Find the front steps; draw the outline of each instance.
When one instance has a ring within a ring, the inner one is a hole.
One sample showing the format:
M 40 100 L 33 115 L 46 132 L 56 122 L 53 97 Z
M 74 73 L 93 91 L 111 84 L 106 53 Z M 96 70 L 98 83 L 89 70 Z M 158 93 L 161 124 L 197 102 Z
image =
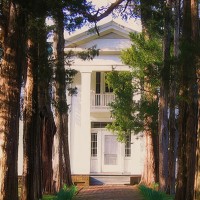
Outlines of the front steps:
M 76 174 L 72 175 L 72 180 L 75 185 L 80 186 L 98 185 L 132 185 L 140 183 L 141 175 L 120 175 L 112 174 L 114 175 L 106 174 L 93 174 L 87 175 Z
M 141 176 L 122 175 L 93 175 L 91 176 L 90 177 L 90 185 L 99 185 L 114 184 L 123 185 L 128 184 L 126 185 L 133 184 L 131 185 L 135 184 L 138 184 L 140 182 Z

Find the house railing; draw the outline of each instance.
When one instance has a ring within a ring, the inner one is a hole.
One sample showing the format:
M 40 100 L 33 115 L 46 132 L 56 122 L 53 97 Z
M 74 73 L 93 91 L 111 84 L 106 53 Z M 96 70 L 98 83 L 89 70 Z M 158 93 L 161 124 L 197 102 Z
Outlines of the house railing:
M 92 93 L 91 96 L 91 108 L 92 110 L 96 110 L 109 109 L 109 104 L 114 101 L 115 97 L 116 96 L 112 93 L 110 93 L 100 94 Z

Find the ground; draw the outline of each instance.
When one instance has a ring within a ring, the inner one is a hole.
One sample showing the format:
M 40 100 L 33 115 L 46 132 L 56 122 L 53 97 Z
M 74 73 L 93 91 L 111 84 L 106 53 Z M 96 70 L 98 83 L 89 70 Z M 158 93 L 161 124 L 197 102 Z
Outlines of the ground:
M 143 199 L 137 187 L 138 186 L 124 185 L 105 185 L 101 186 L 93 186 L 87 187 L 80 189 L 76 197 L 75 196 L 75 200 L 143 200 Z

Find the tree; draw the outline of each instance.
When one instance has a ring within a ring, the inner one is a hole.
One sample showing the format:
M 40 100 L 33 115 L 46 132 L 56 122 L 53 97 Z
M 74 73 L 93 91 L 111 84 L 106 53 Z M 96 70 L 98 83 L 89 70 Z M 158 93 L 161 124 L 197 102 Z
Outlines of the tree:
M 27 73 L 25 83 L 24 107 L 23 112 L 23 119 L 24 123 L 23 134 L 23 143 L 24 147 L 23 150 L 24 154 L 23 171 L 23 177 L 22 181 L 23 185 L 21 195 L 21 199 L 24 200 L 28 199 L 33 200 L 38 199 L 42 197 L 41 184 L 41 144 L 40 127 L 39 110 L 38 87 L 38 65 L 39 67 L 38 58 L 38 30 L 37 26 L 40 26 L 39 21 L 29 16 L 29 24 L 27 46 L 28 46 Z
M 171 36 L 171 25 L 170 27 L 171 13 L 172 6 L 170 0 L 168 0 L 164 6 L 164 25 L 163 46 L 163 66 L 161 69 L 160 93 L 159 98 L 159 115 L 158 119 L 159 123 L 158 123 L 159 145 L 159 189 L 166 192 L 167 191 L 169 186 L 168 183 L 168 161 L 169 157 L 168 154 L 169 140 L 168 117 L 169 92 L 170 69 L 170 58 Z
M 145 135 L 146 143 L 146 157 L 143 175 L 142 178 L 142 182 L 149 185 L 158 181 L 158 133 L 157 135 L 158 127 L 158 99 L 159 77 L 159 70 L 162 63 L 162 59 L 161 38 L 151 35 L 151 39 L 147 38 L 145 33 L 139 34 L 135 34 L 131 33 L 131 38 L 134 45 L 130 48 L 122 52 L 122 59 L 124 63 L 132 67 L 133 82 L 134 87 L 139 91 L 137 93 L 141 94 L 141 98 L 138 104 L 137 110 L 140 121 L 140 129 L 144 131 Z
M 198 18 L 197 5 L 197 1 L 185 0 L 183 6 L 183 26 L 180 50 L 181 50 L 180 79 L 180 89 L 179 112 L 179 119 L 178 126 L 179 130 L 178 163 L 178 168 L 177 187 L 175 199 L 178 200 L 183 199 L 190 200 L 194 199 L 194 187 L 195 165 L 195 158 L 197 131 L 197 113 L 198 109 L 197 104 L 197 83 L 196 72 L 197 68 L 196 53 L 198 41 L 196 36 L 199 34 L 195 26 Z
M 17 168 L 18 150 L 19 119 L 21 76 L 24 57 L 24 28 L 25 24 L 24 17 L 23 13 L 19 5 L 14 3 L 13 1 L 1 1 L 0 14 L 0 38 L 1 46 L 3 51 L 3 55 L 0 64 L 1 66 L 0 69 L 0 119 L 1 132 L 0 133 L 0 169 L 0 199 L 5 200 L 18 199 L 18 172 Z
M 38 86 L 38 96 L 39 102 L 40 124 L 41 147 L 42 177 L 42 192 L 49 194 L 53 192 L 52 183 L 53 172 L 52 165 L 52 154 L 53 138 L 56 131 L 56 128 L 54 120 L 53 113 L 51 108 L 52 104 L 52 90 L 53 70 L 52 51 L 51 44 L 47 42 L 47 37 L 48 29 L 45 23 L 45 19 L 41 19 L 41 25 L 38 26 L 40 35 L 39 40 L 39 53 Z
M 200 156 L 200 97 L 199 99 L 200 91 L 200 81 L 198 81 L 198 124 L 197 137 L 197 141 L 196 158 L 196 162 L 195 179 L 195 200 L 198 200 L 200 197 L 200 158 L 199 160 Z M 198 78 L 199 80 L 200 75 L 200 71 L 198 68 L 198 74 L 197 72 Z
M 179 50 L 180 20 L 180 4 L 179 0 L 175 1 L 174 0 L 173 6 L 174 10 L 174 14 L 173 18 L 174 24 L 173 23 L 174 29 L 174 41 L 173 52 L 174 62 L 171 62 L 170 71 L 170 78 L 169 105 L 169 166 L 169 184 L 168 182 L 169 188 L 169 193 L 171 194 L 175 194 L 175 186 L 176 168 L 177 148 L 178 144 L 178 140 L 177 119 L 177 112 L 176 114 L 177 108 L 177 98 L 178 86 L 177 82 L 178 62 L 177 62 L 179 54 Z
M 112 123 L 107 126 L 108 129 L 117 134 L 118 138 L 118 140 L 127 142 L 126 141 L 126 139 L 131 133 L 134 129 L 137 133 L 141 130 L 141 122 L 139 118 L 138 120 L 137 113 L 138 109 L 137 107 L 137 103 L 133 100 L 133 96 L 136 91 L 136 90 L 132 84 L 132 74 L 129 72 L 120 72 L 114 71 L 106 74 L 106 80 L 108 84 L 112 89 L 113 87 L 113 92 L 115 95 L 115 101 L 114 101 L 110 104 L 112 117 L 114 120 Z
M 53 157 L 54 161 L 53 166 L 53 180 L 54 184 L 53 186 L 55 191 L 59 191 L 65 182 L 69 187 L 72 183 L 70 165 L 69 155 L 68 138 L 68 107 L 66 97 L 66 77 L 64 58 L 64 16 L 62 8 L 58 8 L 55 16 L 54 17 L 55 26 L 56 28 L 54 32 L 54 47 L 55 45 L 54 52 L 56 69 L 55 72 L 55 95 L 54 99 L 55 103 L 55 115 L 56 133 L 54 139 L 54 146 Z

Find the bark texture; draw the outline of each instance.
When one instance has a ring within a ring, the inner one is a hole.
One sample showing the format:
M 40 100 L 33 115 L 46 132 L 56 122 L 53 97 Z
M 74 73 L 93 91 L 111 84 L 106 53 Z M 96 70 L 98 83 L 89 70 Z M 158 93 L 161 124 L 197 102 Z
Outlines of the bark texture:
M 195 172 L 196 170 L 195 179 L 195 200 L 196 200 L 200 199 L 200 68 L 197 72 L 198 78 L 198 98 L 199 96 L 198 101 L 198 123 L 197 138 L 197 142 L 196 159 L 196 167 Z
M 168 0 L 164 8 L 164 23 L 163 54 L 163 67 L 161 70 L 161 85 L 160 89 L 159 106 L 159 120 L 158 118 L 159 123 L 158 127 L 159 139 L 159 189 L 166 192 L 167 191 L 169 186 L 168 183 L 168 163 L 169 157 L 168 150 L 169 144 L 168 113 L 169 95 L 168 97 L 169 92 L 170 66 L 170 49 L 171 43 L 170 45 L 171 33 L 170 29 L 171 11 L 171 2 L 172 1 Z
M 197 76 L 198 94 L 198 121 L 197 140 L 196 159 L 196 167 L 195 172 L 196 170 L 195 179 L 195 200 L 196 200 L 200 199 L 200 54 L 199 50 L 200 44 L 199 40 L 200 38 L 199 20 L 197 16 L 199 15 L 198 10 L 199 12 L 199 6 L 196 1 L 192 0 L 191 2 L 193 14 L 192 23 L 192 30 L 193 36 L 192 38 L 198 43 L 196 43 L 198 51 L 197 49 L 197 53 L 198 52 L 196 56 L 197 70 Z
M 158 182 L 159 178 L 159 153 L 158 136 L 157 131 L 158 127 L 157 120 L 157 116 L 153 119 L 152 116 L 148 116 L 145 120 L 144 125 L 145 127 L 146 157 L 144 165 L 144 169 L 141 181 L 147 185 L 151 186 L 153 184 Z M 153 20 L 151 7 L 153 2 L 149 1 L 141 0 L 141 12 L 142 30 L 146 37 L 146 38 L 150 39 L 151 37 L 151 20 Z M 151 87 L 149 79 L 149 77 L 145 77 L 144 84 L 145 91 L 143 95 L 150 105 L 153 104 L 158 101 L 157 96 L 157 94 L 152 94 L 151 92 L 147 92 L 147 91 L 151 91 Z
M 192 23 L 196 21 L 197 17 L 197 13 L 194 9 L 193 4 L 197 4 L 197 1 L 189 0 L 185 0 L 183 7 L 183 25 L 182 38 L 181 55 L 182 61 L 180 71 L 181 84 L 180 85 L 180 95 L 181 97 L 179 107 L 180 112 L 179 113 L 179 147 L 178 168 L 177 187 L 175 199 L 180 200 L 184 199 L 187 200 L 194 200 L 194 192 L 195 162 L 195 158 L 197 138 L 197 110 L 198 112 L 197 104 L 198 100 L 197 89 L 196 66 L 197 68 L 196 57 L 196 47 L 195 47 L 198 42 L 194 37 L 195 34 L 193 28 L 194 27 Z
M 151 185 L 158 182 L 158 149 L 155 147 L 158 147 L 158 135 L 156 134 L 151 133 L 146 131 L 145 133 L 146 151 L 146 155 L 145 159 L 144 168 L 141 180 L 141 184 L 142 183 L 146 184 L 144 185 L 153 186 Z
M 27 73 L 25 83 L 24 107 L 23 114 L 23 119 L 24 123 L 23 130 L 24 135 L 23 136 L 23 150 L 24 154 L 23 165 L 22 190 L 21 195 L 21 200 L 34 200 L 42 198 L 41 183 L 41 145 L 40 128 L 40 124 L 38 98 L 38 54 L 37 33 L 37 29 L 33 26 L 30 25 L 29 32 L 28 30 L 29 35 L 28 42 L 28 48 Z M 34 23 L 34 20 L 30 18 L 30 22 Z
M 171 75 L 169 102 L 169 193 L 174 195 L 175 194 L 175 190 L 176 164 L 177 153 L 178 143 L 178 139 L 177 120 L 177 115 L 176 111 L 177 101 L 177 89 L 178 91 L 177 84 L 177 77 L 178 79 L 177 72 L 178 74 L 177 67 L 178 67 L 176 61 L 175 64 L 171 65 L 171 69 L 170 74 Z M 180 0 L 176 0 L 173 4 L 174 12 L 174 52 L 173 52 L 175 59 L 177 59 L 178 61 L 179 51 L 179 42 L 180 22 Z
M 55 77 L 55 95 L 54 99 L 55 111 L 55 115 L 56 133 L 54 137 L 53 156 L 53 186 L 55 191 L 60 190 L 64 183 L 68 185 L 72 185 L 71 173 L 70 164 L 69 154 L 68 137 L 68 108 L 66 96 L 66 76 L 65 78 L 66 72 L 64 62 L 64 26 L 63 22 L 64 18 L 62 11 L 60 9 L 55 17 L 55 23 L 56 29 L 54 33 L 54 47 L 56 64 Z
M 20 88 L 22 66 L 22 62 L 23 58 L 21 57 L 23 49 L 23 44 L 21 39 L 24 33 L 19 31 L 23 30 L 24 25 L 22 22 L 22 13 L 18 5 L 15 4 L 11 1 L 7 2 L 1 2 L 1 16 L 2 18 L 0 23 L 1 33 L 0 38 L 2 46 L 3 52 L 3 56 L 0 62 L 0 199 L 5 200 L 18 199 L 18 172 L 17 168 L 18 152 L 19 122 Z

